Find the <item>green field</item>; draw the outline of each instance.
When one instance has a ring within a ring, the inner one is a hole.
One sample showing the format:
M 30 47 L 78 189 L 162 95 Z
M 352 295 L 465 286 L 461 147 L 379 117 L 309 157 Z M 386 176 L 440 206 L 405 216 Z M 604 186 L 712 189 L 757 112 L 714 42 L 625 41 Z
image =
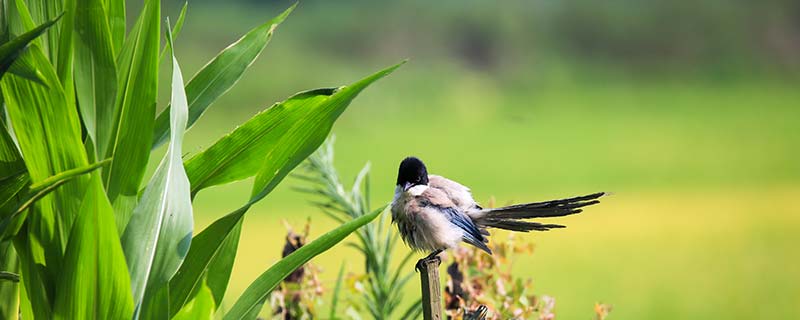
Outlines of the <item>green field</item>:
M 588 67 L 555 59 L 519 65 L 496 72 L 473 70 L 447 59 L 415 54 L 411 49 L 366 60 L 337 58 L 303 50 L 303 27 L 302 5 L 262 56 L 234 90 L 218 101 L 188 134 L 185 151 L 193 155 L 261 109 L 305 88 L 342 85 L 408 56 L 413 59 L 393 75 L 377 83 L 356 100 L 335 125 L 337 165 L 348 179 L 369 160 L 372 166 L 373 203 L 390 202 L 398 161 L 410 154 L 425 159 L 430 171 L 472 186 L 475 197 L 484 203 L 493 196 L 498 204 L 542 200 L 608 190 L 615 194 L 581 215 L 559 219 L 569 229 L 526 235 L 537 246 L 534 255 L 515 261 L 515 274 L 533 278 L 536 293 L 556 297 L 556 314 L 562 319 L 589 319 L 595 301 L 613 305 L 612 319 L 713 319 L 736 318 L 783 319 L 800 318 L 800 276 L 796 246 L 800 238 L 800 218 L 795 204 L 800 194 L 800 107 L 800 94 L 794 77 L 762 75 L 721 78 L 682 70 L 646 75 Z M 279 258 L 284 232 L 283 219 L 299 227 L 310 216 L 313 238 L 335 225 L 291 187 L 303 182 L 288 177 L 270 196 L 247 214 L 227 301 L 233 301 L 254 278 Z M 212 14 L 205 10 L 190 11 L 186 27 L 176 47 L 187 77 L 244 30 L 264 19 L 252 14 L 229 20 L 241 12 L 235 10 L 214 12 L 230 23 L 213 33 L 217 25 L 204 24 Z M 202 191 L 194 203 L 199 229 L 245 202 L 250 191 L 248 181 Z M 324 269 L 323 281 L 331 289 L 340 263 L 358 255 L 353 249 L 340 246 L 312 261 Z M 295 74 L 295 69 L 318 74 L 312 77 Z M 417 285 L 411 284 L 409 296 L 416 296 Z

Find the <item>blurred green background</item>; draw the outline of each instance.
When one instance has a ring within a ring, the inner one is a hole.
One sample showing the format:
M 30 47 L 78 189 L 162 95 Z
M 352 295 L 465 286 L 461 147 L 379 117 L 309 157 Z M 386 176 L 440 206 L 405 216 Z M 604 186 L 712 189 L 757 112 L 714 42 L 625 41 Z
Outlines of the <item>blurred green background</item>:
M 800 216 L 795 203 L 800 196 L 800 1 L 673 1 L 665 0 L 559 1 L 308 1 L 304 1 L 280 28 L 260 58 L 234 89 L 219 100 L 187 135 L 186 154 L 195 154 L 260 110 L 301 90 L 342 85 L 408 57 L 410 62 L 360 95 L 335 125 L 337 166 L 349 180 L 369 160 L 372 165 L 373 204 L 391 201 L 398 162 L 407 155 L 420 156 L 432 171 L 469 185 L 480 202 L 494 197 L 498 204 L 544 200 L 608 190 L 615 194 L 581 215 L 556 219 L 568 229 L 524 235 L 536 244 L 535 254 L 515 261 L 515 274 L 533 279 L 536 293 L 553 296 L 560 319 L 590 319 L 595 301 L 613 305 L 612 319 L 720 319 L 725 318 L 800 319 Z M 282 219 L 300 227 L 310 216 L 313 239 L 335 225 L 291 187 L 304 183 L 289 177 L 264 201 L 248 213 L 226 302 L 238 296 L 254 278 L 279 258 L 285 232 Z M 189 6 L 185 27 L 176 42 L 176 52 L 187 78 L 232 41 L 292 4 L 286 1 L 192 1 Z M 245 202 L 251 184 L 241 182 L 201 192 L 194 204 L 199 229 Z M 355 250 L 341 246 L 312 261 L 324 269 L 323 280 L 329 290 L 343 261 L 354 271 L 360 267 Z M 163 14 L 176 18 L 183 2 L 167 0 Z M 417 296 L 418 284 L 411 283 L 407 297 Z

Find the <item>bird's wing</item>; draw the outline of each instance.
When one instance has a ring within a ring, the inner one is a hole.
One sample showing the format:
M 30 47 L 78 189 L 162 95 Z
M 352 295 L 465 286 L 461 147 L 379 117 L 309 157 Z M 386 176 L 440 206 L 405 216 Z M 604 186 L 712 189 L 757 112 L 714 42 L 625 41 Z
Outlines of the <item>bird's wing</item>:
M 466 211 L 474 209 L 481 209 L 479 205 L 475 201 L 472 196 L 469 188 L 454 181 L 438 175 L 429 175 L 429 187 L 440 190 L 445 193 L 453 204 L 463 211 Z
M 484 236 L 479 227 L 455 204 L 445 191 L 435 188 L 427 188 L 420 196 L 424 204 L 434 208 L 445 216 L 450 223 L 464 231 L 462 240 L 479 248 L 491 254 L 491 251 L 485 243 L 489 241 Z

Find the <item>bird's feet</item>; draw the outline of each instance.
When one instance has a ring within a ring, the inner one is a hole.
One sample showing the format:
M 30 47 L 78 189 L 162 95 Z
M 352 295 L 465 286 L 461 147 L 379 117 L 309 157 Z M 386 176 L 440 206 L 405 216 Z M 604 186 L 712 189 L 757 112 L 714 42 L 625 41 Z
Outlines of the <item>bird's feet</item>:
M 422 270 L 424 265 L 428 262 L 431 261 L 436 261 L 438 267 L 440 265 L 442 261 L 440 256 L 439 255 L 443 250 L 440 249 L 433 252 L 424 258 L 419 260 L 418 261 L 415 266 L 415 270 L 418 272 Z

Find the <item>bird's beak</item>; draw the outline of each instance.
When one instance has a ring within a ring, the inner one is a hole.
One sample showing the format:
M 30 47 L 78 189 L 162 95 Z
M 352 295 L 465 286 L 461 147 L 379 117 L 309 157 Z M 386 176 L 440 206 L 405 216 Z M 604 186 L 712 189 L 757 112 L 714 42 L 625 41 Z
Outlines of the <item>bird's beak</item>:
M 408 182 L 405 182 L 403 185 L 403 191 L 408 191 L 408 189 L 409 189 L 413 186 L 412 183 Z

